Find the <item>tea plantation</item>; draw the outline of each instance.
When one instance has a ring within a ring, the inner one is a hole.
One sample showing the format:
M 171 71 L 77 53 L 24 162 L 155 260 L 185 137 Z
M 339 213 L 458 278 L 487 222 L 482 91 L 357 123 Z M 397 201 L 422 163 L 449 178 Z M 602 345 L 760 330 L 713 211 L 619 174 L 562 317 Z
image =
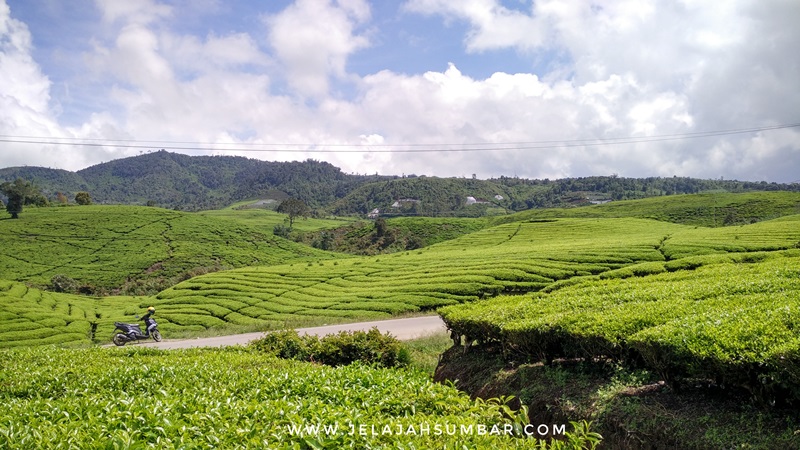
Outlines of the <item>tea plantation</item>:
M 338 257 L 312 248 L 274 237 L 271 233 L 250 224 L 206 215 L 172 211 L 158 208 L 130 206 L 82 206 L 78 207 L 29 208 L 16 220 L 0 220 L 0 275 L 2 279 L 22 281 L 41 287 L 51 286 L 54 277 L 59 275 L 73 281 L 72 290 L 93 294 L 107 293 L 122 289 L 136 293 L 137 284 L 144 290 L 151 284 L 171 284 L 198 274 L 229 268 L 263 264 L 273 264 L 296 260 L 317 260 Z
M 466 304 L 504 294 L 519 294 L 554 290 L 572 283 L 690 269 L 711 262 L 760 258 L 762 253 L 795 249 L 800 241 L 800 216 L 794 215 L 747 225 L 707 228 L 639 218 L 565 218 L 531 219 L 494 226 L 422 249 L 372 257 L 350 257 L 303 247 L 300 253 L 293 252 L 299 245 L 272 236 L 257 242 L 242 224 L 224 227 L 227 222 L 151 208 L 133 208 L 132 224 L 126 225 L 119 218 L 124 207 L 100 207 L 96 209 L 68 208 L 35 211 L 31 224 L 51 224 L 50 235 L 61 233 L 57 219 L 70 218 L 65 223 L 68 228 L 99 213 L 108 213 L 92 221 L 100 238 L 65 242 L 46 251 L 46 241 L 32 237 L 27 240 L 30 261 L 19 261 L 6 251 L 7 279 L 29 280 L 63 270 L 88 279 L 121 279 L 163 257 L 162 267 L 190 266 L 209 262 L 209 256 L 233 265 L 246 265 L 260 254 L 259 264 L 197 276 L 153 295 L 93 298 L 48 292 L 9 281 L 0 285 L 0 300 L 5 306 L 0 318 L 6 325 L 0 333 L 0 347 L 52 343 L 107 342 L 115 320 L 132 321 L 133 315 L 151 304 L 157 307 L 160 327 L 166 336 L 201 332 L 208 329 L 263 330 L 308 324 L 387 318 L 395 315 L 433 311 L 442 306 Z M 182 237 L 166 244 L 164 235 Z M 47 266 L 47 270 L 35 276 L 34 268 Z M 130 255 L 131 259 L 114 258 L 114 254 Z M 150 251 L 164 251 L 166 255 L 149 255 Z M 64 257 L 69 248 L 78 256 Z M 142 239 L 127 240 L 140 232 Z M 166 247 L 151 244 L 153 238 Z M 112 249 L 129 248 L 116 254 Z
M 697 378 L 746 391 L 763 406 L 800 402 L 800 219 L 797 194 L 765 193 L 684 196 L 560 210 L 526 212 L 481 222 L 475 231 L 417 250 L 363 257 L 324 252 L 270 235 L 258 212 L 186 213 L 143 207 L 103 206 L 27 209 L 19 221 L 0 220 L 0 347 L 4 361 L 0 368 L 0 447 L 21 448 L 224 448 L 378 448 L 389 445 L 400 448 L 591 448 L 583 427 L 561 442 L 519 438 L 519 427 L 527 419 L 501 402 L 476 401 L 415 371 L 352 366 L 336 368 L 279 360 L 245 349 L 174 351 L 93 348 L 109 342 L 115 320 L 134 321 L 133 315 L 153 304 L 165 338 L 208 332 L 268 330 L 300 325 L 364 320 L 436 311 L 465 343 L 494 343 L 509 360 L 550 363 L 556 360 L 606 361 L 654 372 L 674 388 Z M 516 435 L 371 433 L 388 425 L 404 429 L 421 424 L 480 424 L 508 425 Z M 366 425 L 369 434 L 314 432 L 315 424 Z M 136 293 L 137 286 L 149 292 L 161 283 L 169 288 L 142 295 L 92 296 L 61 292 Z
M 499 401 L 473 400 L 451 386 L 436 383 L 420 372 L 353 365 L 336 368 L 280 359 L 242 348 L 215 350 L 165 351 L 142 349 L 64 349 L 43 347 L 3 351 L 4 364 L 0 368 L 0 448 L 97 448 L 130 449 L 145 448 L 240 449 L 443 448 L 537 448 L 568 449 L 589 448 L 585 426 L 574 431 L 569 424 L 555 430 L 566 439 L 548 445 L 534 429 L 525 434 L 526 420 Z

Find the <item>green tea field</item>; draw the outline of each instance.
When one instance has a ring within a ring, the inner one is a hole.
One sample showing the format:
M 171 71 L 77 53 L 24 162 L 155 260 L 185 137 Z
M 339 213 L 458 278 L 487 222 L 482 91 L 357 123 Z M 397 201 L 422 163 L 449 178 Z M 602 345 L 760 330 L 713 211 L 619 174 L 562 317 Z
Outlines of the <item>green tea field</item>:
M 571 449 L 588 448 L 585 427 L 573 432 L 572 425 L 528 427 L 523 415 L 513 412 L 503 402 L 475 400 L 451 386 L 436 383 L 420 372 L 353 365 L 336 368 L 280 359 L 244 349 L 173 351 L 145 349 L 87 349 L 71 350 L 44 347 L 4 351 L 0 373 L 0 448 L 112 448 L 116 449 L 165 448 L 339 449 L 344 448 L 532 448 Z M 568 439 L 547 444 L 539 433 L 548 431 Z
M 270 326 L 278 326 L 297 317 L 313 316 L 345 319 L 376 318 L 435 309 L 441 306 L 465 303 L 502 294 L 534 292 L 559 286 L 587 277 L 617 277 L 653 274 L 701 265 L 705 259 L 717 260 L 729 254 L 744 258 L 752 252 L 769 252 L 795 248 L 800 239 L 800 215 L 732 228 L 705 229 L 639 219 L 563 219 L 514 223 L 491 228 L 421 250 L 374 257 L 266 267 L 250 267 L 200 276 L 179 284 L 156 295 L 152 302 L 158 307 L 162 318 L 176 326 L 194 328 L 223 327 L 226 323 L 247 324 L 265 322 Z
M 222 269 L 293 261 L 329 259 L 336 256 L 274 237 L 271 233 L 244 223 L 202 215 L 154 208 L 131 206 L 82 206 L 54 208 L 29 208 L 16 220 L 0 220 L 0 274 L 0 278 L 30 283 L 37 286 L 49 286 L 54 276 L 60 275 L 72 280 L 72 289 L 77 292 L 100 293 L 123 289 L 128 292 L 149 291 L 160 286 L 165 287 L 194 275 Z
M 463 304 L 500 295 L 549 291 L 587 279 L 638 276 L 694 268 L 710 262 L 759 258 L 765 252 L 777 252 L 797 248 L 800 237 L 800 216 L 795 215 L 746 225 L 710 228 L 635 218 L 571 218 L 529 219 L 490 227 L 422 249 L 372 257 L 341 256 L 304 247 L 272 236 L 264 242 L 251 241 L 243 225 L 150 208 L 133 208 L 138 225 L 123 228 L 119 215 L 125 207 L 101 207 L 97 209 L 65 208 L 37 212 L 52 220 L 69 215 L 66 225 L 33 217 L 27 223 L 74 227 L 78 220 L 88 221 L 93 212 L 116 212 L 93 221 L 95 232 L 109 238 L 88 240 L 81 249 L 68 240 L 48 253 L 42 240 L 31 236 L 27 245 L 39 245 L 39 249 L 28 248 L 29 257 L 49 264 L 47 274 L 69 269 L 82 278 L 106 276 L 120 278 L 119 271 L 130 273 L 165 255 L 148 254 L 152 246 L 173 255 L 160 264 L 200 265 L 211 256 L 243 267 L 194 277 L 151 296 L 93 298 L 47 292 L 7 282 L 0 295 L 0 301 L 10 305 L 1 317 L 10 325 L 0 337 L 1 347 L 53 342 L 107 342 L 115 320 L 132 321 L 132 315 L 151 305 L 157 306 L 160 326 L 167 336 L 216 330 L 266 330 L 306 324 L 366 320 L 430 311 L 443 306 Z M 37 266 L 30 261 L 20 262 L 7 255 L 7 278 L 26 281 L 36 277 L 23 272 Z M 77 257 L 57 264 L 63 249 L 72 249 Z M 261 251 L 259 265 L 246 266 Z M 183 237 L 166 244 L 164 235 Z M 142 240 L 118 238 L 141 233 Z M 155 238 L 165 247 L 145 245 Z M 130 254 L 133 259 L 113 258 L 115 254 Z M 121 253 L 112 250 L 137 245 Z M 221 245 L 221 239 L 240 245 Z M 70 327 L 67 334 L 55 333 Z
M 263 212 L 183 213 L 152 208 L 109 206 L 29 209 L 18 221 L 0 220 L 5 251 L 0 258 L 0 342 L 5 362 L 0 369 L 0 446 L 66 448 L 77 444 L 118 448 L 160 447 L 339 448 L 343 446 L 425 448 L 443 443 L 458 448 L 591 448 L 578 431 L 561 442 L 471 433 L 448 436 L 320 433 L 315 424 L 409 427 L 419 423 L 464 425 L 490 422 L 517 431 L 530 419 L 501 402 L 473 400 L 449 386 L 434 384 L 425 373 L 354 366 L 331 369 L 308 363 L 281 361 L 248 349 L 173 351 L 85 348 L 109 343 L 114 321 L 135 321 L 133 316 L 153 304 L 164 337 L 263 330 L 438 312 L 467 348 L 475 342 L 497 350 L 489 357 L 548 367 L 555 361 L 602 362 L 657 377 L 675 390 L 701 381 L 746 394 L 756 404 L 777 409 L 800 401 L 800 227 L 799 200 L 782 194 L 719 194 L 643 200 L 637 213 L 636 202 L 524 213 L 447 228 L 448 221 L 402 218 L 403 227 L 426 227 L 426 240 L 440 242 L 417 250 L 358 257 L 316 250 L 267 233 L 277 217 L 261 222 Z M 77 282 L 75 293 L 92 286 L 105 293 L 152 280 L 168 281 L 168 288 L 143 295 L 92 296 L 52 291 L 55 279 Z M 727 227 L 712 219 L 722 210 L 730 220 Z M 342 225 L 336 221 L 307 224 L 310 228 Z M 719 442 L 744 442 L 735 434 Z

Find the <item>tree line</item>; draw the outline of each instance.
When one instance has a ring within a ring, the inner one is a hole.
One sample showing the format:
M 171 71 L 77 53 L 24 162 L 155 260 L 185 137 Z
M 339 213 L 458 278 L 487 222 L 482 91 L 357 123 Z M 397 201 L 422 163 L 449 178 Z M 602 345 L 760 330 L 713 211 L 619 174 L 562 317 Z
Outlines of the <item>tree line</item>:
M 25 205 L 47 206 L 51 203 L 43 194 L 40 188 L 35 185 L 31 182 L 18 177 L 14 182 L 3 182 L 0 186 L 0 192 L 6 197 L 5 204 L 6 211 L 10 214 L 12 219 L 18 219 Z M 92 203 L 91 196 L 88 192 L 83 191 L 76 193 L 74 199 L 75 203 L 82 205 L 87 205 Z M 63 193 L 57 192 L 57 201 L 61 204 L 67 204 L 68 200 Z
M 723 190 L 730 192 L 781 190 L 800 191 L 800 185 L 715 179 L 709 180 L 680 177 L 625 178 L 614 175 L 570 178 L 553 180 L 504 177 L 482 180 L 471 178 L 444 178 L 423 176 L 395 176 L 347 174 L 329 163 L 312 160 L 285 162 L 272 162 L 232 156 L 191 156 L 167 152 L 162 150 L 100 164 L 75 172 L 37 167 L 0 168 L 0 181 L 15 183 L 17 177 L 37 185 L 42 196 L 22 195 L 23 203 L 63 202 L 59 194 L 71 196 L 79 192 L 91 192 L 93 202 L 105 204 L 128 204 L 149 205 L 187 211 L 221 208 L 235 202 L 249 199 L 300 200 L 314 212 L 342 215 L 367 215 L 375 209 L 388 216 L 439 216 L 474 217 L 497 211 L 510 212 L 536 208 L 574 206 L 596 202 Z M 467 196 L 475 199 L 475 203 L 467 203 Z

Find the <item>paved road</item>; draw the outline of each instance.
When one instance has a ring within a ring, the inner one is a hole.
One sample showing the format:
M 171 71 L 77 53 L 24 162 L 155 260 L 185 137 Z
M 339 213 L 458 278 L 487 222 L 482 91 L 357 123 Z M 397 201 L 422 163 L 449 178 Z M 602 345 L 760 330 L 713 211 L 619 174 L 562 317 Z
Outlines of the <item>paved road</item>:
M 320 335 L 333 334 L 344 330 L 353 331 L 359 330 L 366 331 L 376 326 L 383 333 L 388 332 L 399 339 L 406 340 L 424 336 L 447 330 L 439 315 L 356 323 L 297 329 L 298 333 Z M 151 341 L 144 341 L 138 345 L 167 349 L 174 349 L 198 347 L 215 347 L 245 344 L 253 340 L 263 337 L 264 332 L 256 332 L 243 334 L 183 340 L 165 340 L 158 343 Z

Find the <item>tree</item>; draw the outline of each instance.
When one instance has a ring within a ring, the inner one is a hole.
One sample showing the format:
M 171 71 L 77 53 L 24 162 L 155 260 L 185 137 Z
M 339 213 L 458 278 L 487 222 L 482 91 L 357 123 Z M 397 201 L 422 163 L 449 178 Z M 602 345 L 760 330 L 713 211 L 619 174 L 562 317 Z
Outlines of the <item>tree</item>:
M 6 211 L 10 214 L 12 219 L 18 219 L 18 214 L 22 212 L 24 204 L 29 204 L 39 197 L 43 197 L 40 191 L 29 181 L 19 178 L 12 182 L 5 182 L 0 185 L 0 192 L 7 196 L 8 200 L 6 204 Z
M 281 202 L 281 203 L 276 210 L 277 212 L 289 215 L 289 227 L 291 230 L 295 218 L 299 216 L 304 217 L 308 217 L 310 210 L 308 206 L 300 199 L 291 198 Z
M 75 200 L 75 202 L 80 205 L 90 205 L 92 202 L 90 194 L 87 192 L 84 191 L 76 193 Z

